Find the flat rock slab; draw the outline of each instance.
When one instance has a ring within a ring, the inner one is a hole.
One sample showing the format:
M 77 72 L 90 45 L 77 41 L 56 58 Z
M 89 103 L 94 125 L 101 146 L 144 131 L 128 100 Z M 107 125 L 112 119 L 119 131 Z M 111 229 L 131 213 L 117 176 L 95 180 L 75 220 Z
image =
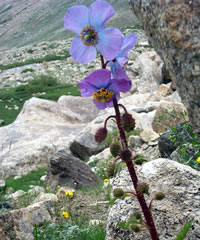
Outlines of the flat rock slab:
M 74 157 L 73 156 L 62 151 L 61 151 L 57 153 L 50 159 L 50 164 L 47 175 L 46 179 L 46 183 L 49 188 L 57 189 L 58 184 L 60 186 L 67 185 L 65 186 L 76 188 L 92 186 L 97 185 L 98 181 L 97 177 L 94 172 L 92 172 L 89 166 L 85 163 L 79 159 Z

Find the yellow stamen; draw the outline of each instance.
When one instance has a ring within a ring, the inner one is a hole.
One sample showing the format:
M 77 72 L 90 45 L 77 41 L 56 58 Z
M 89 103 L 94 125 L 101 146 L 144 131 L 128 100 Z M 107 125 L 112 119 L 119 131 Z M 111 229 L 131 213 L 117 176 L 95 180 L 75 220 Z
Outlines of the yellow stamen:
M 113 92 L 107 89 L 103 88 L 100 89 L 96 92 L 93 93 L 93 97 L 96 101 L 103 102 L 107 102 L 111 100 L 114 94 Z

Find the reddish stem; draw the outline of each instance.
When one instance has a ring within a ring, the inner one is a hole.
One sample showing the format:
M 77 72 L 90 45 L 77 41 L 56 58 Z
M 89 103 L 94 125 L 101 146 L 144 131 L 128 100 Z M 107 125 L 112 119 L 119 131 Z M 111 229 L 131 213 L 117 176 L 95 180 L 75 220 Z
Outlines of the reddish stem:
M 151 211 L 150 211 L 149 207 L 148 207 L 143 194 L 139 193 L 137 189 L 138 181 L 138 180 L 134 166 L 131 159 L 129 160 L 131 161 L 127 161 L 126 164 L 133 183 L 135 189 L 136 195 L 142 209 L 146 223 L 147 223 L 148 229 L 150 233 L 152 240 L 159 240 L 159 238 L 154 222 Z M 127 140 L 126 139 L 125 132 L 121 124 L 121 120 L 119 108 L 116 98 L 114 98 L 113 101 L 114 108 L 116 113 L 117 126 L 118 126 L 121 142 L 122 148 L 124 150 L 128 148 Z

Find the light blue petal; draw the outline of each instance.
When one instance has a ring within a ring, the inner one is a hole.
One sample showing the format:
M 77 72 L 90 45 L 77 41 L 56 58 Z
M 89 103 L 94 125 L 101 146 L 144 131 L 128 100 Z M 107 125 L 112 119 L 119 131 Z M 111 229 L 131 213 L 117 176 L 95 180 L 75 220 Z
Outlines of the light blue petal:
M 115 13 L 115 12 L 111 5 L 106 2 L 107 1 L 101 0 L 97 0 L 93 3 L 92 3 L 89 9 L 89 22 L 90 24 L 95 26 L 97 30 L 99 30 L 103 28 L 105 24 Z
M 74 60 L 78 62 L 83 64 L 87 64 L 94 60 L 96 57 L 96 48 L 93 46 L 88 46 L 84 45 L 80 38 L 78 36 L 73 39 L 72 44 L 70 49 L 70 53 Z
M 130 50 L 134 47 L 138 39 L 136 35 L 136 34 L 133 33 L 129 35 L 124 37 L 122 46 L 118 56 L 121 57 L 126 56 Z
M 82 30 L 84 26 L 88 24 L 88 20 L 89 10 L 86 6 L 82 5 L 77 5 L 79 6 L 74 6 L 68 9 L 64 17 L 64 27 L 69 30 L 76 33 L 76 34 L 80 35 L 80 33 Z
M 108 60 L 112 60 L 116 58 L 121 48 L 123 39 L 123 36 L 119 29 L 113 28 L 106 28 L 108 29 L 104 29 L 100 32 L 99 33 L 99 42 L 96 47 L 104 57 Z

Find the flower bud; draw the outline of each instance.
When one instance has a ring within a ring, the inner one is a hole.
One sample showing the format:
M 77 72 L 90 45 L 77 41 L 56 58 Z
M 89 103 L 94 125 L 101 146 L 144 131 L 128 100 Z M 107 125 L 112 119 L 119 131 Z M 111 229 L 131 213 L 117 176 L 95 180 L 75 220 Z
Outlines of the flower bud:
M 129 228 L 131 229 L 129 230 L 136 232 L 136 233 L 140 232 L 140 227 L 139 226 L 135 224 L 131 224 Z
M 157 192 L 155 195 L 155 200 L 163 200 L 165 198 L 165 194 L 162 192 Z
M 140 220 L 142 217 L 140 212 L 135 212 L 134 215 L 137 220 Z
M 132 156 L 132 154 L 130 150 L 129 149 L 125 149 L 125 150 L 120 151 L 120 158 L 125 162 L 127 162 L 131 160 Z
M 122 116 L 121 120 L 122 124 L 123 127 L 126 132 L 131 132 L 129 131 L 134 130 L 135 126 L 135 120 L 132 116 L 132 115 L 128 113 L 124 113 Z
M 114 177 L 115 173 L 115 164 L 113 163 L 109 163 L 106 170 L 107 176 L 109 178 L 110 178 Z
M 141 194 L 145 194 L 149 195 L 149 185 L 146 183 L 142 182 L 140 183 L 139 183 L 137 187 L 137 191 Z
M 113 157 L 117 157 L 119 155 L 121 148 L 120 143 L 118 142 L 114 142 L 114 143 L 110 145 L 110 153 L 111 153 Z
M 105 128 L 100 128 L 96 131 L 95 136 L 95 141 L 99 144 L 105 140 L 107 136 L 107 129 Z
M 123 196 L 124 195 L 124 191 L 120 188 L 117 188 L 113 190 L 113 193 L 114 197 L 119 198 Z

